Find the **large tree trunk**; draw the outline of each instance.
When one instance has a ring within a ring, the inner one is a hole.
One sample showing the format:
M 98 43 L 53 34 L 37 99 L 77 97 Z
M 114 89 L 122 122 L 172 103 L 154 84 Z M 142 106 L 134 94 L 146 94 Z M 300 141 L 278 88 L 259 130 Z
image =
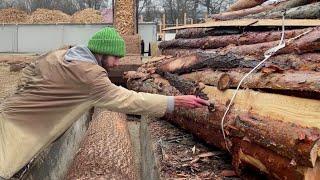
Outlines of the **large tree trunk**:
M 164 41 L 159 44 L 159 48 L 161 49 L 176 48 L 192 48 L 209 49 L 213 49 L 230 45 L 230 44 L 239 45 L 255 44 L 258 43 L 274 41 L 282 39 L 281 38 L 281 33 L 282 32 L 279 31 L 275 32 L 248 32 L 241 34 L 237 35 L 215 36 L 210 36 L 202 38 L 192 39 L 177 39 L 169 41 Z M 286 39 L 295 37 L 310 29 L 299 29 L 297 30 L 290 30 L 285 32 L 285 37 L 288 38 Z
M 237 142 L 237 147 L 234 148 L 233 153 L 233 165 L 235 168 L 237 173 L 245 178 L 249 176 L 249 178 L 252 177 L 252 171 L 249 171 L 254 167 L 259 170 L 259 174 L 261 172 L 270 179 L 290 179 L 294 180 L 301 179 L 316 180 L 320 175 L 320 165 L 319 161 L 314 168 L 309 168 L 301 166 L 296 166 L 292 160 L 283 157 L 271 151 L 253 143 L 244 140 L 236 139 L 233 141 Z M 274 175 L 269 175 L 271 171 Z M 249 172 L 246 172 L 248 168 Z
M 111 112 L 104 109 L 95 109 L 95 111 L 86 136 L 83 141 L 78 153 L 77 153 L 65 179 L 69 180 L 80 179 L 127 179 L 138 180 L 138 169 L 135 163 L 133 149 L 130 139 L 130 135 L 127 126 L 126 115 L 121 113 Z
M 297 91 L 303 91 L 314 92 L 318 94 L 318 97 L 320 97 L 320 72 L 307 72 L 298 71 L 292 72 L 288 71 L 283 73 L 271 73 L 271 74 L 260 72 L 251 74 L 247 79 L 243 82 L 241 87 L 245 88 L 256 89 L 271 89 Z M 208 70 L 194 72 L 189 74 L 184 74 L 180 76 L 183 78 L 192 81 L 201 82 L 205 84 L 219 87 L 219 89 L 223 90 L 229 88 L 236 88 L 246 73 L 237 70 L 225 72 L 219 71 L 214 71 L 210 69 L 206 69 Z
M 212 19 L 221 20 L 225 20 L 236 19 L 252 14 L 256 14 L 261 12 L 270 10 L 278 6 L 283 3 L 281 3 L 277 4 L 263 5 L 256 6 L 252 8 L 244 9 L 236 11 L 220 13 L 221 14 L 215 14 L 211 16 Z
M 288 19 L 316 19 L 320 18 L 320 2 L 317 3 L 309 4 L 308 5 L 296 7 L 288 10 L 285 17 Z M 264 18 L 271 18 L 269 19 L 281 18 L 283 13 L 284 12 L 279 11 L 277 12 L 271 13 L 263 17 Z
M 233 34 L 239 34 L 242 32 L 237 28 L 233 28 L 225 29 L 227 28 L 222 29 L 212 28 L 192 28 L 188 29 L 183 29 L 178 31 L 175 37 L 175 39 L 184 38 L 186 39 L 191 38 L 199 38 L 209 36 L 217 36 Z
M 231 53 L 225 54 L 210 53 L 198 52 L 200 53 L 195 53 L 185 56 L 174 58 L 167 59 L 166 61 L 161 61 L 156 64 L 153 64 L 146 68 L 156 68 L 163 72 L 167 72 L 179 74 L 189 73 L 201 69 L 208 68 L 216 70 L 228 70 L 234 68 L 252 68 L 256 66 L 263 59 L 259 58 L 242 56 L 238 56 Z M 311 71 L 320 72 L 320 53 L 307 53 L 302 55 L 292 54 L 287 54 L 279 55 L 271 57 L 268 61 L 261 66 L 261 68 L 270 68 L 275 70 L 276 72 L 288 70 Z
M 295 179 L 303 179 L 309 174 L 304 171 L 300 171 L 300 166 L 304 166 L 305 170 L 309 167 L 317 166 L 316 163 L 320 133 L 318 127 L 317 122 L 320 115 L 318 111 L 320 107 L 318 101 L 291 97 L 250 91 L 239 91 L 240 100 L 238 98 L 226 119 L 226 126 L 225 130 L 229 140 L 229 148 L 231 148 L 235 160 L 237 160 L 235 148 L 242 145 L 234 139 L 240 138 L 249 141 L 251 146 L 260 145 L 270 158 L 274 156 L 287 161 L 286 165 L 293 164 L 291 167 L 283 165 L 286 171 L 275 171 L 273 163 L 266 163 L 265 156 L 255 157 L 262 162 L 266 168 L 266 173 L 273 177 L 284 179 L 289 174 L 297 174 L 300 176 L 289 176 Z M 174 114 L 167 115 L 168 120 L 188 130 L 208 143 L 224 149 L 226 149 L 220 128 L 220 122 L 223 114 L 226 108 L 226 102 L 230 97 L 232 91 L 223 94 L 214 88 L 206 86 L 203 92 L 207 94 L 210 99 L 215 101 L 215 110 L 210 112 L 207 108 L 196 110 L 176 109 Z M 178 90 L 170 85 L 169 81 L 155 76 L 147 80 L 141 80 L 135 79 L 129 80 L 129 87 L 137 91 L 152 92 L 156 92 L 168 95 L 177 95 L 181 93 Z M 255 154 L 250 154 L 250 149 L 245 149 L 246 154 L 253 156 Z M 260 165 L 252 164 L 256 169 L 260 170 Z M 161 90 L 155 90 L 157 86 L 161 86 Z M 284 101 L 289 106 L 283 106 Z M 301 104 L 306 107 L 301 109 Z M 315 129 L 309 129 L 308 127 L 317 128 Z M 277 101 L 270 101 L 273 99 L 277 99 Z M 249 107 L 250 111 L 246 111 Z M 308 118 L 308 122 L 304 121 Z
M 312 2 L 314 2 L 314 0 L 290 0 L 288 1 L 283 3 L 279 5 L 275 8 L 271 10 L 263 12 L 256 14 L 249 15 L 244 17 L 247 18 L 264 18 L 270 14 L 274 13 L 275 12 L 281 12 L 283 10 L 287 10 L 295 7 L 302 6 L 308 4 Z
M 228 11 L 235 11 L 243 9 L 251 8 L 261 4 L 267 0 L 238 0 L 238 1 L 231 5 L 227 10 Z

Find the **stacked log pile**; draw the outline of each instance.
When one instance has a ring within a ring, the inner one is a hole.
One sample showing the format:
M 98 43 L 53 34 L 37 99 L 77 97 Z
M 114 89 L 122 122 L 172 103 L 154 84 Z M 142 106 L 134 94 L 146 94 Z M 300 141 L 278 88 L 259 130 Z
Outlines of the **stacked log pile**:
M 243 0 L 239 0 L 229 8 L 227 12 L 223 12 L 219 14 L 215 14 L 211 16 L 212 19 L 217 20 L 226 20 L 244 18 L 282 18 L 283 9 L 287 11 L 286 17 L 292 19 L 315 19 L 320 18 L 320 5 L 318 0 L 277 0 L 279 1 L 271 0 L 266 1 L 264 0 L 252 0 L 243 2 Z
M 129 72 L 125 75 L 129 88 L 138 91 L 171 95 L 192 94 L 209 100 L 215 105 L 195 110 L 175 109 L 175 113 L 166 115 L 167 120 L 189 131 L 209 144 L 229 151 L 233 157 L 233 166 L 239 175 L 247 174 L 247 170 L 253 170 L 275 179 L 317 179 L 320 175 L 319 147 L 320 135 L 320 26 L 301 29 L 293 29 L 285 31 L 286 46 L 277 52 L 244 81 L 225 119 L 222 131 L 221 122 L 224 114 L 236 88 L 243 77 L 260 62 L 264 59 L 264 52 L 278 44 L 281 36 L 280 31 L 246 32 L 226 31 L 202 29 L 188 29 L 180 31 L 174 40 L 162 42 L 160 46 L 163 56 L 155 58 L 143 65 L 136 72 Z M 222 132 L 226 134 L 225 139 Z

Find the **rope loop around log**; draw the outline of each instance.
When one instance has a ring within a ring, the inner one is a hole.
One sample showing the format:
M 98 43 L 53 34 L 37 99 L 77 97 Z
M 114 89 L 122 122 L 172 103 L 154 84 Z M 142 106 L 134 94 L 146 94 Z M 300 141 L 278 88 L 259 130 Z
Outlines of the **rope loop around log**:
M 229 103 L 221 121 L 221 129 L 225 143 L 226 149 L 230 152 L 229 146 L 227 140 L 227 139 L 224 128 L 224 122 L 227 115 L 240 88 L 244 80 L 250 75 L 264 63 L 273 55 L 278 51 L 286 46 L 285 39 L 285 27 L 284 23 L 285 19 L 285 12 L 283 13 L 282 24 L 282 32 L 281 39 L 278 45 L 268 50 L 264 53 L 265 59 L 263 60 L 248 73 L 242 78 L 237 87 Z

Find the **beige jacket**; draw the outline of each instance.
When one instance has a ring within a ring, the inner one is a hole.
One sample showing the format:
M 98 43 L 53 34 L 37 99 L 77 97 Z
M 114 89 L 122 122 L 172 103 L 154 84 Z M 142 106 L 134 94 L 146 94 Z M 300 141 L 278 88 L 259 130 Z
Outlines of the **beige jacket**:
M 83 61 L 67 61 L 63 58 L 67 50 L 59 50 L 47 54 L 41 57 L 34 63 L 24 69 L 23 72 L 22 84 L 14 95 L 6 100 L 2 106 L 0 117 L 0 177 L 7 178 L 11 177 L 64 132 L 86 111 L 94 106 L 107 108 L 109 110 L 119 112 L 135 114 L 145 114 L 160 117 L 165 114 L 169 97 L 144 93 L 137 93 L 115 85 L 111 83 L 107 76 L 107 72 L 99 65 Z

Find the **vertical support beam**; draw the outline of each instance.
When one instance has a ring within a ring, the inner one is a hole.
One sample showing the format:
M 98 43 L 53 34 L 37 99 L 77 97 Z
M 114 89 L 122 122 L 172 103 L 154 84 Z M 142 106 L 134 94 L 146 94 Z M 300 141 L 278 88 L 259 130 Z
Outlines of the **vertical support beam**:
M 167 15 L 163 14 L 163 29 L 167 28 L 166 27 L 166 16 Z
M 114 21 L 114 25 L 117 29 L 120 34 L 124 36 L 133 35 L 137 34 L 137 25 L 136 20 L 137 22 L 136 11 L 136 0 L 116 0 L 114 10 L 115 8 Z
M 160 21 L 159 26 L 159 33 L 162 34 L 162 21 Z
M 187 23 L 187 13 L 184 13 L 184 25 L 188 24 Z
M 176 22 L 176 27 L 180 26 L 179 25 L 179 19 L 177 17 Z M 178 31 L 179 30 L 176 30 L 176 34 Z

